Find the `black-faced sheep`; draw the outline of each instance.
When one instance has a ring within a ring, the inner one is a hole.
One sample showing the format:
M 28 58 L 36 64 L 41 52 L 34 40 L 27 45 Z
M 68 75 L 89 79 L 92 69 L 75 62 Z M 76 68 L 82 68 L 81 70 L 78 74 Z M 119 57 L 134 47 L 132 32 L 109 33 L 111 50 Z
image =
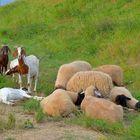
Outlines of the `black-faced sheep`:
M 68 82 L 66 88 L 68 91 L 72 91 L 77 93 L 81 91 L 82 89 L 84 92 L 87 88 L 88 87 L 92 85 L 96 87 L 97 87 L 97 89 L 101 92 L 103 97 L 107 98 L 108 97 L 111 90 L 113 86 L 111 77 L 109 75 L 102 72 L 94 71 L 80 71 L 82 72 L 78 72 L 72 76 L 70 80 Z
M 118 86 L 122 86 L 123 84 L 123 71 L 121 67 L 117 65 L 104 65 L 97 67 L 92 70 L 99 71 L 109 74 L 112 79 L 112 80 L 114 84 L 114 85 Z
M 117 104 L 119 104 L 123 106 L 124 107 L 128 107 L 132 109 L 140 109 L 140 102 L 132 96 L 129 90 L 128 90 L 124 87 L 115 87 L 111 90 L 110 95 L 110 100 L 116 103 Z
M 72 94 L 68 94 L 68 91 L 62 89 L 58 89 L 56 90 L 51 94 L 41 101 L 41 103 L 40 103 L 43 110 L 44 114 L 46 114 L 50 116 L 66 116 L 68 115 L 76 109 L 76 107 L 73 102 L 71 97 L 69 96 Z M 73 100 L 77 100 L 75 99 L 77 98 L 73 99 Z
M 83 61 L 76 61 L 66 64 L 61 65 L 58 71 L 58 72 L 55 84 L 55 89 L 62 88 L 62 89 L 66 89 L 66 85 L 70 78 L 77 72 L 81 71 L 85 71 L 92 70 L 92 69 L 91 65 L 87 62 Z
M 86 116 L 91 117 L 89 118 L 101 119 L 111 122 L 119 122 L 123 120 L 123 108 L 119 105 L 117 105 L 110 101 L 102 98 L 99 98 L 91 96 L 86 96 L 82 102 L 81 105 L 82 110 L 85 112 Z

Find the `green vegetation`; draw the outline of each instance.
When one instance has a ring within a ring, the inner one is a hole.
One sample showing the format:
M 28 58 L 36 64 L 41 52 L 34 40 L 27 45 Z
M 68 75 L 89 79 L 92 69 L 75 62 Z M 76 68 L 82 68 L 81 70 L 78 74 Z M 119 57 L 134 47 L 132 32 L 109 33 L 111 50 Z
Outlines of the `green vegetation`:
M 38 86 L 38 95 L 40 92 L 46 95 L 50 94 L 53 90 L 57 72 L 58 69 L 61 64 L 80 59 L 85 60 L 92 64 L 93 67 L 104 64 L 116 64 L 121 66 L 124 71 L 124 82 L 127 87 L 137 99 L 140 99 L 140 92 L 139 88 L 140 82 L 140 61 L 139 63 L 140 55 L 140 38 L 139 40 L 140 35 L 139 31 L 140 25 L 140 13 L 139 15 L 140 3 L 138 0 L 87 0 L 46 0 L 18 0 L 16 2 L 6 6 L 0 7 L 0 44 L 7 43 L 13 51 L 16 45 L 25 47 L 27 54 L 36 54 L 40 59 L 40 72 Z M 134 115 L 127 113 L 125 120 L 130 125 L 126 128 L 119 124 L 110 126 L 104 122 L 92 120 L 88 118 L 78 117 L 77 121 L 81 125 L 87 126 L 102 132 L 110 133 L 108 139 L 136 139 L 140 138 L 139 130 L 140 118 L 139 113 L 134 113 Z M 13 82 L 10 77 L 4 77 L 0 76 L 0 88 L 5 86 L 18 87 L 18 85 Z M 36 111 L 36 103 L 28 104 L 25 108 L 32 111 L 32 109 Z M 38 119 L 40 120 L 41 115 L 39 115 Z M 11 55 L 10 57 L 11 61 L 13 59 Z M 124 130 L 124 134 L 121 130 L 120 129 Z
M 5 121 L 4 122 L 1 118 L 0 121 L 0 131 L 5 130 L 3 129 L 8 129 L 6 130 L 15 128 L 15 124 L 16 120 L 14 115 L 10 113 L 8 116 L 8 119 Z

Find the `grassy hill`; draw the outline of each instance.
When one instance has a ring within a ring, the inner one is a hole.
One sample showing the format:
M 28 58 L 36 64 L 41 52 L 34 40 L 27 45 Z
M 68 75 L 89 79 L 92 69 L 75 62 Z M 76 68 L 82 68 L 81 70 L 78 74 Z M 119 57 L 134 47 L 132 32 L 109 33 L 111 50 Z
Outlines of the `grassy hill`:
M 13 51 L 14 46 L 22 46 L 26 48 L 27 54 L 36 54 L 40 59 L 40 73 L 38 87 L 38 92 L 44 92 L 47 96 L 53 89 L 58 68 L 61 64 L 70 62 L 74 60 L 85 60 L 92 64 L 93 67 L 104 64 L 116 64 L 121 66 L 124 71 L 124 82 L 136 98 L 140 100 L 140 91 L 139 87 L 140 83 L 140 38 L 140 31 L 139 33 L 140 25 L 140 0 L 67 0 L 18 0 L 16 2 L 6 6 L 0 7 L 0 44 L 7 43 Z M 17 87 L 17 85 L 11 81 L 10 77 L 4 77 L 0 76 L 0 87 L 7 86 Z M 135 129 L 134 135 L 140 137 L 137 133 L 138 125 L 136 129 L 134 124 L 140 123 L 140 118 L 137 113 L 134 121 L 136 121 L 131 127 Z M 13 59 L 11 55 L 10 59 Z

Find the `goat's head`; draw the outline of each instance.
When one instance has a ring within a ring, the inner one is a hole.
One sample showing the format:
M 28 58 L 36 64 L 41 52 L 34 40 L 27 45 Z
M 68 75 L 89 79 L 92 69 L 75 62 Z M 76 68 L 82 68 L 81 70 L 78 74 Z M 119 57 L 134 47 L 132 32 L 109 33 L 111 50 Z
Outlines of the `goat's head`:
M 8 46 L 9 45 L 2 45 L 3 47 L 1 49 L 1 53 L 4 55 L 8 55 L 9 51 L 10 53 L 11 51 Z
M 17 48 L 16 49 L 13 53 L 13 54 L 14 57 L 18 57 L 19 60 L 21 57 L 26 55 L 25 50 L 23 47 L 19 47 Z
M 5 75 L 10 75 L 18 72 L 18 66 L 13 67 L 15 68 L 8 69 L 5 73 Z

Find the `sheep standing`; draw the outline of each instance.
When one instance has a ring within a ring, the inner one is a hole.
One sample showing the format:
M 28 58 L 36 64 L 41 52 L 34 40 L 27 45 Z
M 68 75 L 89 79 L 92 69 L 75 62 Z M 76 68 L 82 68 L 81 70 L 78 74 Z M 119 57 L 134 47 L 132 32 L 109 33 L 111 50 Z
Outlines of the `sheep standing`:
M 67 84 L 66 89 L 70 91 L 76 92 L 76 93 L 81 91 L 81 90 L 85 91 L 87 87 L 91 86 L 92 85 L 96 87 L 97 87 L 97 89 L 101 92 L 103 97 L 107 98 L 109 96 L 110 90 L 111 90 L 113 86 L 111 77 L 109 75 L 102 72 L 94 71 L 80 71 L 82 72 L 78 72 L 72 76 L 70 80 L 69 80 Z
M 58 88 L 66 89 L 66 85 L 69 80 L 76 72 L 83 71 L 87 71 L 92 69 L 91 65 L 87 62 L 83 61 L 76 61 L 72 62 L 68 64 L 64 64 L 61 66 L 60 67 L 58 71 L 57 77 L 56 79 L 55 86 L 56 90 Z
M 123 110 L 121 106 L 119 105 L 117 105 L 112 102 L 102 98 L 99 98 L 91 96 L 86 96 L 82 102 L 81 105 L 82 110 L 84 111 L 86 116 L 91 117 L 89 118 L 101 119 L 111 122 L 119 122 L 123 120 Z
M 110 100 L 114 102 L 123 106 L 124 107 L 128 107 L 132 109 L 139 109 L 140 107 L 140 102 L 132 96 L 129 90 L 128 90 L 124 87 L 115 87 L 111 90 L 110 95 Z
M 114 84 L 114 85 L 118 86 L 122 86 L 123 84 L 123 72 L 121 67 L 116 65 L 104 65 L 100 66 L 96 68 L 95 68 L 92 70 L 99 71 L 109 74 L 112 79 L 112 80 Z
M 40 104 L 43 110 L 44 114 L 46 114 L 50 116 L 66 116 L 68 115 L 75 110 L 75 106 L 72 101 L 71 97 L 69 96 L 68 91 L 66 91 L 62 89 L 58 89 L 56 90 L 51 94 L 44 99 L 42 100 Z

